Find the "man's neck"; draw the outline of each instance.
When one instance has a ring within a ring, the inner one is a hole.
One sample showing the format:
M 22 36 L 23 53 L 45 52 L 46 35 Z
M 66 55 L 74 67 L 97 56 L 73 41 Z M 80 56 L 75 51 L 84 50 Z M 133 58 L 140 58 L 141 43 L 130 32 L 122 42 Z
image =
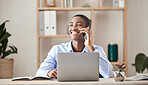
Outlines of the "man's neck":
M 79 41 L 73 40 L 72 43 L 72 47 L 74 52 L 82 52 L 85 46 L 84 44 L 84 40 L 77 40 Z

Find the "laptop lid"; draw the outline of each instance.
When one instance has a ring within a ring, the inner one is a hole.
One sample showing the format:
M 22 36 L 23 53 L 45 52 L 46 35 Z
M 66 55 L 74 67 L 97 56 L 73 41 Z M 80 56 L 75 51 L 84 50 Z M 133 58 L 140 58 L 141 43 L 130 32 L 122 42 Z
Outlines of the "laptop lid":
M 99 78 L 99 53 L 94 53 L 96 52 L 90 53 L 80 53 L 74 52 L 76 53 L 58 53 L 57 56 L 57 80 L 60 81 L 70 81 L 85 80 L 98 80 Z

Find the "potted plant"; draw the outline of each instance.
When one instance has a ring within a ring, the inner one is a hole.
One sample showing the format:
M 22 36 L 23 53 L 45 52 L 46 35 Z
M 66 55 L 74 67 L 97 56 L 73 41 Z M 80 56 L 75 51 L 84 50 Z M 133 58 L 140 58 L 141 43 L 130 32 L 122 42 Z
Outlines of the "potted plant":
M 146 68 L 148 72 L 148 58 L 145 54 L 141 53 L 140 53 L 136 55 L 135 60 L 135 64 L 131 64 L 134 66 L 135 66 L 136 72 L 139 74 L 143 74 L 143 72 Z
M 6 22 L 8 22 L 8 20 L 6 21 L 0 25 L 0 78 L 12 78 L 13 76 L 13 59 L 11 59 L 5 58 L 9 55 L 12 54 L 17 53 L 17 48 L 14 46 L 12 46 L 8 45 L 8 39 L 11 35 L 11 34 L 7 32 L 5 26 Z
M 122 65 L 118 64 L 116 64 L 113 66 L 114 70 L 113 68 L 114 73 L 114 77 L 115 81 L 124 81 L 125 77 L 125 67 L 126 67 L 124 63 L 120 64 Z

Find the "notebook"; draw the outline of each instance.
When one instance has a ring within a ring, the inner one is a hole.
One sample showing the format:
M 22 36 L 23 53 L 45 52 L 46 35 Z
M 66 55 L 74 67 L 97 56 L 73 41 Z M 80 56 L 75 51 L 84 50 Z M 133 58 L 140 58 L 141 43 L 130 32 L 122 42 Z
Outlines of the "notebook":
M 128 77 L 124 80 L 129 81 L 137 81 L 144 80 L 148 80 L 148 75 L 136 75 L 134 76 Z
M 76 52 L 74 53 L 58 53 L 57 56 L 57 80 L 60 81 L 82 81 L 97 80 L 98 82 L 99 78 L 99 53 L 94 52 L 90 53 L 82 53 Z
M 27 81 L 40 80 L 52 80 L 52 78 L 46 77 L 40 77 L 42 76 L 34 77 L 25 76 L 23 77 L 18 77 L 12 78 L 12 81 Z

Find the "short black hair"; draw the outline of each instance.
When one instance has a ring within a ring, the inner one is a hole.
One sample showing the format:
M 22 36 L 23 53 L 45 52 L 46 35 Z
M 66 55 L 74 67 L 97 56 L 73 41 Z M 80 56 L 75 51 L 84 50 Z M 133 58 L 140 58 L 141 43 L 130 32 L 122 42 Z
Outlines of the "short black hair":
M 86 16 L 81 14 L 76 14 L 78 15 L 74 15 L 73 18 L 75 17 L 79 17 L 83 18 L 86 22 L 86 27 L 89 27 L 90 30 L 91 26 L 91 20 L 87 17 Z

